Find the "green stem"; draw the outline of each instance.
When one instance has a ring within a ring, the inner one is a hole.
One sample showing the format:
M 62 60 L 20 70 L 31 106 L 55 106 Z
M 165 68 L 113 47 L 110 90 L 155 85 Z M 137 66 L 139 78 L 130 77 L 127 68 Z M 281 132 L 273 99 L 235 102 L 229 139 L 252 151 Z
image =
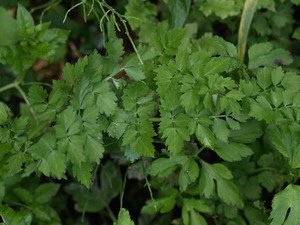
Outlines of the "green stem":
M 109 216 L 113 222 L 116 222 L 117 221 L 116 217 L 111 209 L 109 205 L 107 205 L 106 208 L 109 215 Z
M 30 103 L 25 93 L 21 87 L 20 88 L 19 84 L 15 84 L 15 88 L 18 90 L 25 102 L 27 104 L 32 115 L 35 120 L 38 121 L 38 120 L 34 111 L 33 108 L 32 108 Z
M 246 50 L 246 47 L 248 35 L 250 27 L 256 8 L 257 0 L 246 0 L 244 4 L 244 6 L 240 23 L 238 34 L 238 56 L 243 63 Z
M 123 200 L 126 184 L 128 171 L 128 167 L 127 167 L 124 178 L 122 190 L 120 197 L 120 209 L 124 208 L 123 207 Z
M 148 121 L 153 122 L 161 122 L 161 118 L 151 117 L 153 118 L 148 118 Z
M 11 82 L 13 83 L 10 83 L 0 88 L 0 93 L 6 91 L 7 90 L 15 87 L 15 82 Z
M 205 149 L 205 146 L 202 146 L 194 155 L 196 158 L 198 155 L 199 154 Z
M 155 200 L 153 196 L 153 194 L 150 183 L 149 182 L 147 177 L 147 173 L 145 169 L 144 163 L 144 159 L 142 165 L 143 165 L 143 169 L 146 183 L 145 186 L 147 186 L 150 196 L 151 199 L 154 205 L 154 208 L 157 213 L 157 205 Z

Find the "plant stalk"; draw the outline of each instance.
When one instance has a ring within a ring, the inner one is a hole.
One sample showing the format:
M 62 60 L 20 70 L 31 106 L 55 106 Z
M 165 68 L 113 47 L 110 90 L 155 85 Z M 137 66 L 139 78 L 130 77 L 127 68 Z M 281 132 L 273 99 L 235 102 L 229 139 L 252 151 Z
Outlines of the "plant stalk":
M 238 56 L 243 63 L 244 61 L 244 60 L 246 49 L 247 42 L 248 36 L 249 31 L 252 20 L 256 9 L 257 1 L 258 0 L 246 0 L 244 4 L 244 6 L 240 23 L 239 27 L 238 36 Z

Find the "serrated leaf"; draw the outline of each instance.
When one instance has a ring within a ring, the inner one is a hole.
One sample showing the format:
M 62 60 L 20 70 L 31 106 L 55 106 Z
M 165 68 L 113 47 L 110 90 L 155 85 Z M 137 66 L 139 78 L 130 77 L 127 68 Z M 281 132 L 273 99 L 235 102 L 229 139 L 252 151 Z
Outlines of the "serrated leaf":
M 84 147 L 85 149 L 85 153 L 87 157 L 87 158 L 90 162 L 94 162 L 99 163 L 100 160 L 103 156 L 105 150 L 100 140 L 98 140 L 89 135 L 87 135 L 86 140 Z
M 96 105 L 99 109 L 101 113 L 105 113 L 108 116 L 112 115 L 117 109 L 117 102 L 116 104 L 117 98 L 114 92 L 111 91 L 110 84 L 107 82 L 101 82 L 94 91 L 97 95 Z
M 263 129 L 262 131 L 261 124 L 257 121 L 253 120 L 249 120 L 249 121 L 239 124 L 241 125 L 240 129 L 236 130 L 231 130 L 230 137 L 230 139 L 236 142 L 243 143 L 248 144 L 246 143 L 251 143 L 253 142 L 263 134 Z
M 192 184 L 198 178 L 199 174 L 199 167 L 197 163 L 192 159 L 191 158 L 187 160 L 186 161 L 182 167 L 178 178 L 178 182 L 180 187 L 180 191 L 182 192 L 186 190 L 189 184 Z
M 186 156 L 173 156 L 169 158 L 161 158 L 157 159 L 151 163 L 151 164 L 148 168 L 148 173 L 153 176 L 163 177 L 167 177 L 173 173 L 177 167 L 179 165 L 183 165 L 188 159 L 188 157 Z
M 196 128 L 196 135 L 198 139 L 203 145 L 212 149 L 214 148 L 215 139 L 213 134 L 211 130 L 209 128 L 205 127 L 200 124 L 198 124 Z
M 75 178 L 82 184 L 88 188 L 90 187 L 90 185 L 92 177 L 92 172 L 93 168 L 91 164 L 85 163 L 82 163 L 78 164 L 73 164 L 72 169 L 72 173 Z
M 271 225 L 296 225 L 300 219 L 300 213 L 299 215 L 300 208 L 300 204 L 298 200 L 300 197 L 300 187 L 297 185 L 289 184 L 285 189 L 280 192 L 276 194 L 272 201 L 272 210 L 270 215 L 270 219 L 272 219 Z
M 212 129 L 214 133 L 218 139 L 224 142 L 228 142 L 228 138 L 230 133 L 230 129 L 229 131 L 227 124 L 223 119 L 215 118 L 212 127 Z
M 0 102 L 0 125 L 2 125 L 6 123 L 8 121 L 9 117 L 9 109 L 7 105 L 6 105 L 2 102 Z
M 219 156 L 223 159 L 230 162 L 242 160 L 242 157 L 246 157 L 253 154 L 253 151 L 247 146 L 243 144 L 235 143 L 226 143 L 218 141 L 215 143 L 215 147 L 214 149 Z
M 114 221 L 114 225 L 134 225 L 134 223 L 131 219 L 129 213 L 126 209 L 122 208 L 119 213 L 118 218 L 118 219 L 115 223 Z
M 225 203 L 237 206 L 238 208 L 242 208 L 244 204 L 238 189 L 235 185 L 231 180 L 233 176 L 232 176 L 231 172 L 228 168 L 223 165 L 219 163 L 211 164 L 207 163 L 203 161 L 201 163 L 202 166 L 201 175 L 199 182 L 199 189 L 201 194 L 207 198 L 211 197 L 215 190 L 215 186 L 217 186 L 217 194 Z
M 275 68 L 273 67 L 284 65 L 288 65 L 292 62 L 292 58 L 290 56 L 289 52 L 279 48 L 280 49 L 273 49 L 273 45 L 269 42 L 265 42 L 265 43 L 254 44 L 254 45 L 250 47 L 248 51 L 249 61 L 248 66 L 250 69 L 254 69 L 260 67 L 260 66 L 271 67 Z

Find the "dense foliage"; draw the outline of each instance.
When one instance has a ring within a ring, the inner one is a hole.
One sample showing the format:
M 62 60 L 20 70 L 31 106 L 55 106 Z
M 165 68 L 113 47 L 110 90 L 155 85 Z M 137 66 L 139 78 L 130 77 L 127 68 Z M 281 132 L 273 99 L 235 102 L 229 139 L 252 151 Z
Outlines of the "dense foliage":
M 144 225 L 203 225 L 208 224 L 249 225 L 296 225 L 300 223 L 300 122 L 300 47 L 299 0 L 194 0 L 170 0 L 152 1 L 134 0 L 111 2 L 96 0 L 84 0 L 72 2 L 60 0 L 42 1 L 4 1 L 0 2 L 0 213 L 4 225 L 57 225 L 61 224 L 84 225 L 100 224 L 129 225 L 137 224 Z

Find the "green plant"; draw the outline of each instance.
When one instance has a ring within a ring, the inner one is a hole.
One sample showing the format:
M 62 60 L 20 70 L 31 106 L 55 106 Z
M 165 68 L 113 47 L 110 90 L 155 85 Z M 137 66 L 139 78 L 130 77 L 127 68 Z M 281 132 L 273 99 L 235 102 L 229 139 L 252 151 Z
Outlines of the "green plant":
M 0 214 L 5 225 L 36 224 L 107 224 L 122 225 L 145 224 L 181 224 L 185 225 L 220 224 L 252 224 L 290 225 L 298 224 L 300 205 L 299 169 L 300 165 L 300 77 L 297 73 L 300 65 L 296 57 L 294 62 L 283 40 L 289 40 L 289 51 L 297 40 L 282 36 L 283 45 L 276 38 L 276 26 L 281 23 L 298 39 L 298 25 L 288 20 L 266 25 L 270 26 L 270 34 L 256 33 L 255 17 L 279 8 L 298 10 L 298 1 L 254 1 L 248 18 L 246 1 L 238 38 L 238 24 L 233 22 L 243 9 L 244 0 L 229 0 L 227 8 L 219 8 L 224 0 L 198 0 L 194 2 L 181 0 L 159 1 L 159 9 L 150 1 L 130 0 L 126 4 L 124 16 L 104 1 L 92 0 L 83 0 L 65 10 L 65 22 L 73 9 L 82 12 L 83 21 L 97 23 L 102 32 L 105 50 L 105 54 L 100 54 L 96 51 L 79 59 L 75 64 L 66 63 L 60 79 L 54 79 L 50 82 L 37 81 L 31 69 L 37 59 L 53 60 L 64 57 L 64 48 L 69 32 L 58 28 L 49 28 L 49 23 L 35 24 L 31 14 L 22 6 L 18 4 L 16 20 L 5 9 L 0 7 L 0 25 L 5 23 L 6 35 L 0 38 L 0 59 L 3 85 L 0 89 Z M 227 24 L 234 33 L 223 38 L 206 32 L 213 31 L 216 22 Z M 53 6 L 68 4 L 61 1 L 50 1 L 42 6 L 42 19 Z M 132 52 L 125 51 L 123 40 L 119 36 L 124 31 Z M 238 47 L 229 41 L 233 36 L 240 41 Z M 200 26 L 204 15 L 207 23 L 202 30 Z M 16 96 L 22 100 L 16 103 L 11 100 Z M 137 39 L 132 39 L 131 32 L 137 33 Z M 248 52 L 246 46 L 247 37 L 250 42 Z M 249 27 L 254 13 L 253 28 Z

